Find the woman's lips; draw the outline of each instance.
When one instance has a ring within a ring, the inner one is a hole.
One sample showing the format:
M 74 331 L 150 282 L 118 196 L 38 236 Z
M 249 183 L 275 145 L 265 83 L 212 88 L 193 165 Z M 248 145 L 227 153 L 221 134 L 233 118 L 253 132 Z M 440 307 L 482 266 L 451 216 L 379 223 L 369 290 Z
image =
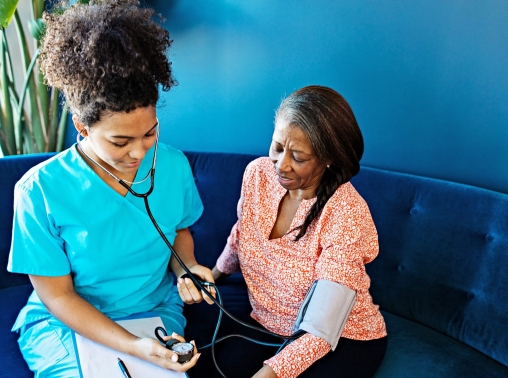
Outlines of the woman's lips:
M 283 176 L 277 175 L 277 178 L 279 182 L 282 186 L 286 186 L 294 182 L 295 180 L 296 179 L 287 178 Z

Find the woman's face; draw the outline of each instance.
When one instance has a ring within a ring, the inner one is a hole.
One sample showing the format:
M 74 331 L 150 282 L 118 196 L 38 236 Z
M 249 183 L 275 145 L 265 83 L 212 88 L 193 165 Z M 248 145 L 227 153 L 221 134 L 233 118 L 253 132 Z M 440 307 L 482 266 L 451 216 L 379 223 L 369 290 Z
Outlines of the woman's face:
M 290 191 L 298 190 L 307 192 L 312 198 L 315 194 L 326 168 L 325 164 L 319 161 L 315 155 L 310 142 L 307 136 L 301 128 L 293 124 L 289 124 L 282 118 L 277 118 L 270 148 L 269 154 L 270 158 L 274 164 L 280 185 Z
M 121 176 L 130 176 L 134 175 L 147 152 L 153 145 L 155 141 L 157 121 L 155 107 L 138 108 L 128 113 L 124 112 L 116 112 L 103 116 L 101 120 L 85 130 L 82 134 L 86 137 L 86 141 L 82 142 L 85 152 L 115 174 Z M 81 125 L 75 116 L 72 118 L 79 133 Z

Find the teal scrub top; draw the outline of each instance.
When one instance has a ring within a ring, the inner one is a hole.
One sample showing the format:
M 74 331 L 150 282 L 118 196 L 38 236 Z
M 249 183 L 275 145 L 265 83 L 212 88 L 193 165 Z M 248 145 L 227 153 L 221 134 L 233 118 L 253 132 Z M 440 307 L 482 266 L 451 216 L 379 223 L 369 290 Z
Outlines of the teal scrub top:
M 94 172 L 77 151 L 75 146 L 36 166 L 26 173 L 16 185 L 12 242 L 8 265 L 8 270 L 12 272 L 45 276 L 59 276 L 71 274 L 76 292 L 103 313 L 113 319 L 141 312 L 154 311 L 159 312 L 165 324 L 177 322 L 183 331 L 182 303 L 172 277 L 167 274 L 171 253 L 157 232 L 146 212 L 143 200 L 129 193 L 124 197 L 109 186 Z M 157 156 L 154 190 L 148 198 L 153 215 L 170 242 L 174 242 L 177 230 L 189 227 L 201 216 L 203 208 L 188 161 L 183 153 L 169 146 L 160 144 Z M 13 326 L 13 331 L 33 322 L 51 317 L 34 290 Z M 143 159 L 136 177 L 136 181 L 142 179 L 151 167 L 154 148 Z M 149 177 L 145 182 L 131 186 L 136 192 L 143 193 L 150 188 Z

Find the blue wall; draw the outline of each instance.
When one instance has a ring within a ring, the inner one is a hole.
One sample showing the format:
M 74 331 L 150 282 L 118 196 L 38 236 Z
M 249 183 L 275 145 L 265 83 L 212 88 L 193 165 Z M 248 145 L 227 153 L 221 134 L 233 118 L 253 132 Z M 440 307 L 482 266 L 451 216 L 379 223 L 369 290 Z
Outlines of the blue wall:
M 283 96 L 302 86 L 316 84 L 331 86 L 345 96 L 354 110 L 365 137 L 366 151 L 361 164 L 471 184 L 508 193 L 508 58 L 508 3 L 504 0 L 463 1 L 443 0 L 408 1 L 308 0 L 153 0 L 148 2 L 167 18 L 166 25 L 174 42 L 171 54 L 175 76 L 180 84 L 164 95 L 159 117 L 163 124 L 162 140 L 184 150 L 225 151 L 266 154 L 271 138 L 274 111 Z

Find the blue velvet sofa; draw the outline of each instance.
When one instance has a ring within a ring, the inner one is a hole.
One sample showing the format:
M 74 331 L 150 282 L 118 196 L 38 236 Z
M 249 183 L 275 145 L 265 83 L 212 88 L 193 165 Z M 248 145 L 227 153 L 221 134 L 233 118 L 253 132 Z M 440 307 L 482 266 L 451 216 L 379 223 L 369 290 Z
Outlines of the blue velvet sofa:
M 508 195 L 459 184 L 364 167 L 352 182 L 368 203 L 379 233 L 380 253 L 377 259 L 366 267 L 372 281 L 371 292 L 376 303 L 380 305 L 386 320 L 389 336 L 387 353 L 376 378 L 489 377 L 508 377 Z M 236 217 L 236 208 L 244 167 L 256 156 L 236 154 L 188 152 L 188 156 L 205 209 L 202 217 L 192 228 L 198 261 L 212 267 L 221 251 Z M 8 273 L 6 269 L 11 235 L 14 184 L 28 168 L 51 156 L 47 154 L 0 158 L 0 263 L 3 267 L 0 271 L 0 377 L 32 377 L 17 348 L 16 335 L 9 329 L 32 289 L 26 276 Z M 186 333 L 188 339 L 196 339 L 199 345 L 210 340 L 218 312 L 215 308 L 202 303 L 184 308 L 188 322 Z M 227 278 L 219 287 L 226 306 L 235 316 L 248 316 L 249 307 L 245 285 L 240 273 Z M 213 368 L 210 359 L 202 359 L 191 376 L 202 377 L 212 376 Z M 225 320 L 221 332 L 227 334 L 227 324 Z

